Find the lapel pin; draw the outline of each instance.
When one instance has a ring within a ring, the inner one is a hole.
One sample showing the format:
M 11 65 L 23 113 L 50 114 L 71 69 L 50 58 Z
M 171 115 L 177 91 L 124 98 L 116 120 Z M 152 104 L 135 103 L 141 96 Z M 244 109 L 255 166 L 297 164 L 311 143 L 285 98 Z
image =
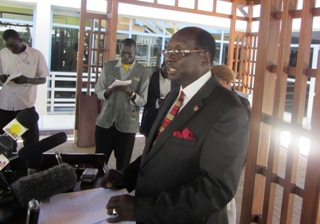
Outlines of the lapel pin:
M 195 107 L 194 105 L 193 111 L 196 111 L 194 112 L 198 111 L 199 108 L 197 104 Z

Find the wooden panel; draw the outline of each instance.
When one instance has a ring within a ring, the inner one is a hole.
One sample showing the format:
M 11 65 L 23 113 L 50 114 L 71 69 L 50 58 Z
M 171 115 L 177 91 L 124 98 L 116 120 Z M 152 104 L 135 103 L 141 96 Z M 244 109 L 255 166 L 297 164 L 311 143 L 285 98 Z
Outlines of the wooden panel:
M 230 15 L 219 13 L 216 12 L 216 8 L 214 7 L 211 11 L 198 10 L 198 9 L 194 7 L 192 8 L 179 7 L 179 1 L 186 1 L 184 0 L 177 0 L 175 1 L 175 5 L 169 5 L 161 4 L 154 2 L 145 2 L 137 0 L 119 0 L 119 2 L 128 4 L 144 6 L 148 7 L 152 7 L 157 8 L 169 10 L 178 11 L 190 13 L 200 14 L 203 15 L 216 16 L 222 18 L 231 18 L 232 15 Z M 246 20 L 246 18 L 244 17 L 237 16 L 237 19 L 240 20 Z M 215 7 L 217 0 L 206 0 L 209 1 L 214 1 L 213 4 Z M 245 4 L 248 2 L 242 2 L 241 3 Z M 239 1 L 234 1 L 237 2 Z
M 318 56 L 318 62 L 317 75 L 315 92 L 314 99 L 312 121 L 312 140 L 307 167 L 305 182 L 305 191 L 304 198 L 302 206 L 301 219 L 301 223 L 320 223 L 320 208 L 319 201 L 320 175 L 319 163 L 320 159 L 320 148 L 319 150 L 320 142 L 319 134 L 320 132 L 320 71 L 320 53 Z
M 84 64 L 83 60 L 78 60 L 77 69 L 76 107 L 75 141 L 78 147 L 86 147 L 95 145 L 95 140 L 94 136 L 95 132 L 95 122 L 100 110 L 100 102 L 94 94 L 94 88 L 102 69 L 103 63 L 107 58 L 110 59 L 115 56 L 116 40 L 116 32 L 113 31 L 117 29 L 117 1 L 114 0 L 108 5 L 107 14 L 98 14 L 87 12 L 87 0 L 82 0 L 81 3 L 80 30 L 78 50 L 78 58 L 83 58 L 85 50 L 88 56 L 87 64 Z M 83 74 L 85 71 L 87 74 L 87 79 L 84 79 Z M 113 32 L 110 31 L 110 26 L 112 26 Z M 113 16 L 112 19 L 107 16 Z M 113 22 L 111 25 L 109 21 Z
M 251 222 L 257 219 L 261 216 L 261 213 L 254 213 L 260 211 L 261 203 L 256 204 L 256 198 L 258 197 L 253 197 L 256 190 L 254 189 L 263 189 L 263 181 L 259 181 L 259 182 L 255 184 L 256 180 L 257 161 L 259 149 L 260 135 L 261 130 L 260 129 L 262 117 L 262 105 L 264 93 L 264 77 L 267 60 L 266 54 L 268 47 L 268 29 L 264 29 L 265 32 L 259 32 L 259 39 L 256 64 L 255 79 L 254 85 L 255 89 L 253 96 L 252 110 L 251 114 L 250 123 L 250 135 L 246 163 L 244 187 L 243 196 L 242 198 L 246 198 L 246 200 L 242 202 L 242 208 L 241 212 L 240 223 L 246 224 Z M 259 28 L 261 31 L 265 27 L 269 27 L 271 1 L 263 1 L 261 5 L 260 25 Z
M 118 0 L 109 0 L 108 3 L 107 13 L 108 13 L 107 27 L 108 31 L 105 40 L 105 44 L 106 48 L 105 55 L 105 60 L 107 61 L 115 58 L 116 50 L 117 33 L 118 13 Z
M 297 223 L 292 219 L 297 217 L 295 206 L 295 200 L 297 196 L 302 198 L 302 205 L 300 217 L 300 223 L 319 223 L 320 219 L 319 209 L 320 171 L 319 165 L 320 157 L 319 139 L 320 127 L 320 101 L 319 96 L 320 86 L 319 77 L 320 71 L 319 67 L 320 63 L 319 59 L 317 69 L 310 69 L 309 61 L 313 19 L 316 13 L 314 0 L 304 0 L 302 9 L 297 14 L 297 0 L 271 0 L 269 1 L 261 1 L 261 10 L 259 40 L 258 46 L 254 87 L 249 147 L 245 175 L 243 197 L 248 200 L 242 202 L 242 207 L 240 223 L 246 224 L 251 222 L 258 223 L 274 223 L 275 199 L 275 188 L 280 185 L 281 192 L 281 202 L 280 217 L 276 222 L 285 223 Z M 316 93 L 314 99 L 311 126 L 313 130 L 307 130 L 303 125 L 307 85 L 307 81 L 310 76 L 317 78 Z M 298 163 L 300 156 L 299 140 L 301 136 L 311 138 L 311 146 L 310 153 L 307 159 L 307 166 L 304 183 L 297 183 L 298 169 L 301 168 Z M 299 16 L 301 17 L 301 23 L 297 62 L 296 67 L 289 67 L 289 61 L 293 19 Z M 291 114 L 291 120 L 284 121 L 285 104 L 287 89 L 288 72 L 295 75 L 293 107 Z M 284 150 L 280 143 L 280 133 L 285 130 L 290 131 L 291 137 L 286 154 L 284 161 L 280 161 L 280 154 Z M 279 168 L 280 162 L 285 163 L 284 173 L 280 173 Z M 268 133 L 271 135 L 269 146 L 265 143 Z M 265 129 L 263 123 L 270 125 L 270 130 Z M 263 161 L 267 157 L 267 164 Z
M 248 93 L 252 93 L 253 91 L 254 72 L 255 66 L 255 61 L 251 59 L 254 58 L 257 50 L 256 46 L 257 36 L 255 35 L 248 35 L 247 33 L 243 33 L 235 32 L 235 38 L 231 37 L 230 40 L 234 40 L 229 45 L 228 64 L 232 69 L 235 73 L 236 77 L 236 81 L 234 84 L 234 89 L 241 92 Z
M 80 147 L 90 147 L 95 145 L 95 136 L 94 138 L 95 130 L 95 125 L 97 117 L 101 109 L 101 103 L 99 99 L 95 96 L 80 95 L 79 98 L 78 102 L 79 110 L 79 120 L 82 122 L 79 122 L 78 127 L 78 131 L 77 146 Z

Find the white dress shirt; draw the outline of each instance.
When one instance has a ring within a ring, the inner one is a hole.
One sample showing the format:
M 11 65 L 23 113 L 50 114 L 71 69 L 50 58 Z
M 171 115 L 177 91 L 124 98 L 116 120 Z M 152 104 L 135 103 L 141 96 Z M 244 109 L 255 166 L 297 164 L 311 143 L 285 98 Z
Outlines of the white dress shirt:
M 47 64 L 41 52 L 35 49 L 31 48 L 26 45 L 26 50 L 19 54 L 13 54 L 9 49 L 5 48 L 0 51 L 0 74 L 11 75 L 19 75 L 20 74 L 29 78 L 44 78 L 50 75 Z M 8 84 L 4 85 L 0 91 L 0 109 L 11 111 L 22 110 L 34 106 L 36 98 L 37 90 L 37 85 L 29 84 L 16 84 L 11 80 Z

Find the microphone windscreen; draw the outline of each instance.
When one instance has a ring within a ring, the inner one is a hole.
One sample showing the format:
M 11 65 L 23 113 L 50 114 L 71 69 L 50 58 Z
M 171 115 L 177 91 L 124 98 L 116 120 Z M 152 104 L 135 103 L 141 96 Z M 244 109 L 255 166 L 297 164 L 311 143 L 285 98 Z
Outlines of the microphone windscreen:
M 0 154 L 3 154 L 13 149 L 13 143 L 12 139 L 8 136 L 0 136 Z
M 29 128 L 33 126 L 38 122 L 39 118 L 39 116 L 37 112 L 36 112 L 34 107 L 30 108 L 28 108 L 23 110 L 18 113 L 16 119 L 20 124 L 26 128 Z
M 43 139 L 39 141 L 28 145 L 20 149 L 18 153 L 20 159 L 25 160 L 32 158 L 37 155 L 39 155 L 57 146 L 66 142 L 67 140 L 67 136 L 65 132 L 60 132 L 53 135 Z
M 77 180 L 77 176 L 74 168 L 66 163 L 62 163 L 64 164 L 57 165 L 47 170 L 46 170 L 26 176 L 22 177 L 13 183 L 11 185 L 11 189 L 18 203 L 22 207 L 26 207 L 30 200 L 35 199 L 40 201 L 48 199 L 56 194 L 63 193 L 73 188 Z

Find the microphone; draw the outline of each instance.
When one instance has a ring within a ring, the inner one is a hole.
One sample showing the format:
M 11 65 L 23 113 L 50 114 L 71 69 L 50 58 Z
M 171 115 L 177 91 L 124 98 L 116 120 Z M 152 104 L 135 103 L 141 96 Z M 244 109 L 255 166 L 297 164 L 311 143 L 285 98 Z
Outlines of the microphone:
M 73 188 L 77 180 L 77 176 L 74 168 L 68 164 L 64 163 L 63 164 L 57 165 L 47 170 L 43 171 L 37 173 L 22 177 L 13 183 L 12 183 L 10 187 L 13 194 L 17 202 L 20 207 L 26 207 L 30 200 L 34 199 L 40 201 L 48 199 L 52 196 L 61 193 L 65 192 Z
M 32 108 L 28 108 L 21 111 L 17 114 L 17 117 L 4 127 L 3 130 L 5 132 L 4 136 L 10 136 L 12 139 L 17 140 L 22 135 L 31 127 L 35 124 L 36 124 L 39 119 L 39 115 L 38 114 L 33 107 Z
M 67 136 L 65 132 L 59 132 L 41 140 L 37 142 L 28 145 L 20 149 L 18 153 L 19 158 L 23 160 L 27 160 L 32 158 L 36 155 L 42 154 L 43 153 L 57 146 L 66 142 L 67 140 Z
M 28 174 L 34 173 L 41 169 L 42 164 L 43 160 L 43 152 L 45 152 L 67 141 L 67 136 L 65 132 L 60 132 L 53 135 L 43 139 L 39 141 L 28 145 L 20 149 L 18 153 L 18 157 L 22 160 L 26 160 L 26 166 L 28 169 Z
M 8 136 L 0 136 L 0 154 L 4 154 L 9 151 L 13 149 L 13 143 L 12 139 Z

